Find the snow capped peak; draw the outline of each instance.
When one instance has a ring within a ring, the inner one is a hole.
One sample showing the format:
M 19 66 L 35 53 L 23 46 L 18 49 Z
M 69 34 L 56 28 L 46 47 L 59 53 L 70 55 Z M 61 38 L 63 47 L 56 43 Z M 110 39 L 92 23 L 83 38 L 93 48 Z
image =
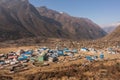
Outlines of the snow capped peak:
M 60 12 L 58 13 L 63 14 L 65 12 Z
M 103 27 L 112 27 L 110 26 L 116 27 L 120 25 L 120 22 L 115 22 L 117 23 L 105 24 L 100 26 Z
M 120 24 L 120 22 L 116 22 L 116 23 L 107 24 L 105 25 L 101 25 L 101 26 L 106 32 L 110 33 L 116 29 L 116 26 L 117 28 Z

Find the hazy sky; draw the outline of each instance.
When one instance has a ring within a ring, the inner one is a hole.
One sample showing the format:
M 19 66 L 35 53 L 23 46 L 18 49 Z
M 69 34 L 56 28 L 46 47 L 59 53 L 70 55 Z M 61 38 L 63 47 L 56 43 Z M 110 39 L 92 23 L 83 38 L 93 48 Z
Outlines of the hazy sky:
M 120 0 L 29 0 L 32 4 L 38 7 L 39 6 L 46 6 L 48 8 L 59 11 L 60 12 L 65 12 L 73 16 L 80 17 L 85 17 L 90 19 L 96 23 L 100 25 L 105 24 L 113 23 L 115 22 L 119 22 L 120 20 Z

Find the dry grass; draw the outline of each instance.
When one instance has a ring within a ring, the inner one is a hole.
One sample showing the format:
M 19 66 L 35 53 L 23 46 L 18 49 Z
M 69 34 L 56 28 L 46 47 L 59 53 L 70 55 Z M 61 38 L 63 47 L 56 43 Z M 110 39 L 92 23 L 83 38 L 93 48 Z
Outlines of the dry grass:
M 17 51 L 21 49 L 28 50 L 29 49 L 33 49 L 33 50 L 39 47 L 37 46 L 22 46 L 20 47 L 12 47 L 0 48 L 0 54 L 3 53 L 8 53 L 12 51 L 16 52 Z
M 35 72 L 29 73 L 29 75 L 26 71 L 24 76 L 22 75 L 26 80 L 59 80 L 57 79 L 61 80 L 65 80 L 63 79 L 70 80 L 86 80 L 90 79 L 88 80 L 92 79 L 94 80 L 98 79 L 96 80 L 107 79 L 107 80 L 112 79 L 112 80 L 114 79 L 118 80 L 120 75 L 120 65 L 119 65 L 120 63 L 115 63 L 116 62 L 119 60 L 114 60 L 116 61 L 112 60 L 114 61 L 110 61 L 104 62 L 105 61 L 99 62 L 95 62 L 86 66 L 82 66 L 80 65 L 82 64 L 77 62 L 79 61 L 76 61 L 77 63 L 73 64 L 66 65 L 66 63 L 64 66 L 60 66 L 56 65 L 56 67 L 52 66 L 54 67 L 50 66 L 49 68 L 41 68 L 43 67 L 39 68 L 42 70 Z M 98 64 L 100 65 L 96 67 L 97 66 L 93 66 L 97 64 Z M 109 65 L 103 65 L 105 64 L 112 64 L 107 66 Z M 114 63 L 115 64 L 113 64 L 110 63 Z
M 102 79 L 111 80 L 119 80 L 120 72 L 120 60 L 112 60 L 100 61 L 96 61 L 91 63 L 87 62 L 88 63 L 86 66 L 83 66 L 83 63 L 87 63 L 86 62 L 84 59 L 80 59 L 78 60 L 77 60 L 69 62 L 59 63 L 60 64 L 54 63 L 56 64 L 51 63 L 50 66 L 40 67 L 31 68 L 31 69 L 26 71 L 20 72 L 13 74 L 9 74 L 8 71 L 6 71 L 0 70 L 0 75 L 3 77 L 4 76 L 13 78 L 13 80 L 92 80 L 90 79 L 95 80 L 104 80 Z M 2 79 L 5 80 L 10 80 L 6 78 L 7 79 Z

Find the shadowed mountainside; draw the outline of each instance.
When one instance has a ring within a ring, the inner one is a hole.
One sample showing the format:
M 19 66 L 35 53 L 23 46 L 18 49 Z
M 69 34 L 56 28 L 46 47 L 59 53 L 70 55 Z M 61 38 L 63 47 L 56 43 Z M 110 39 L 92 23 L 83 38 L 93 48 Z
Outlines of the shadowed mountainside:
M 19 39 L 29 37 L 38 37 L 55 38 L 63 38 L 80 40 L 89 39 L 95 39 L 103 37 L 106 33 L 97 25 L 90 20 L 85 18 L 78 18 L 70 16 L 66 14 L 65 13 L 61 14 L 52 10 L 47 9 L 42 7 L 40 9 L 42 8 L 43 9 L 38 11 L 34 6 L 30 4 L 28 0 L 0 0 L 0 37 L 0 41 L 8 40 L 13 39 Z M 50 14 L 50 18 L 49 16 Z M 45 15 L 47 16 L 44 16 Z M 52 15 L 54 16 L 51 16 Z
M 15 39 L 27 37 L 34 37 L 38 36 L 51 37 L 58 37 L 56 38 L 63 37 L 61 38 L 67 37 L 67 38 L 69 37 L 65 31 L 64 33 L 60 27 L 61 24 L 52 19 L 46 18 L 47 17 L 42 17 L 33 5 L 32 5 L 26 0 L 0 0 L 0 36 L 1 34 L 0 40 L 13 39 Z
M 73 38 L 82 39 L 95 39 L 100 38 L 106 35 L 106 32 L 102 30 L 99 26 L 90 20 L 86 18 L 80 18 L 71 16 L 66 13 L 62 12 L 58 12 L 47 8 L 43 6 L 44 7 L 37 7 L 38 12 L 39 10 L 40 15 L 53 19 L 61 23 L 62 25 L 62 29 L 68 32 L 68 33 L 72 33 L 68 35 L 72 35 Z

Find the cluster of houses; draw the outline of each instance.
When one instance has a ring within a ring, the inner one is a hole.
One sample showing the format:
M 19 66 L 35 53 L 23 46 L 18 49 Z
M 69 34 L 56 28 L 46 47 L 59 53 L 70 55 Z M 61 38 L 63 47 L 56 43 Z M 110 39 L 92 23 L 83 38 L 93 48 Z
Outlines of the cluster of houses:
M 66 48 L 60 49 L 51 49 L 44 47 L 43 48 L 39 48 L 36 50 L 24 50 L 22 49 L 16 52 L 12 52 L 5 54 L 0 54 L 0 67 L 1 69 L 7 67 L 12 67 L 10 68 L 12 72 L 13 71 L 14 71 L 16 67 L 20 67 L 21 69 L 25 67 L 27 65 L 22 65 L 25 63 L 33 63 L 37 61 L 38 62 L 48 62 L 46 63 L 53 62 L 58 62 L 60 61 L 59 57 L 64 56 L 62 57 L 67 56 L 69 56 L 71 59 L 75 57 L 73 56 L 79 53 L 80 54 L 82 52 L 91 52 L 96 54 L 100 52 L 100 56 L 99 54 L 99 56 L 94 55 L 90 56 L 92 55 L 87 55 L 85 56 L 86 60 L 91 61 L 89 62 L 96 60 L 98 60 L 98 58 L 103 59 L 104 59 L 104 53 L 103 53 L 99 51 L 94 49 L 95 48 L 88 48 L 84 47 L 79 49 L 81 50 L 75 49 L 70 49 Z M 115 54 L 113 49 L 111 48 L 109 48 L 107 49 L 108 53 L 110 53 Z
M 5 54 L 0 54 L 0 68 L 3 69 L 10 69 L 8 68 L 12 69 L 11 68 L 20 64 L 27 63 L 29 61 L 30 57 L 34 56 L 31 54 L 33 54 L 33 50 L 28 50 L 26 51 L 22 50 L 18 51 L 20 52 L 12 52 Z M 21 65 L 21 67 L 22 67 L 22 66 Z
M 118 49 L 114 48 L 108 48 L 107 51 L 107 53 L 112 54 L 119 54 L 120 51 Z
M 12 52 L 5 54 L 0 54 L 0 68 L 3 68 L 11 66 L 12 67 L 12 71 L 14 67 L 24 63 L 30 63 L 28 62 L 34 63 L 35 61 L 40 62 L 46 61 L 51 62 L 56 62 L 58 61 L 58 57 L 61 56 L 72 56 L 70 57 L 74 56 L 75 53 L 78 53 L 77 49 L 70 50 L 67 48 L 61 49 L 63 50 L 55 49 L 51 49 L 44 47 L 42 48 L 40 48 L 36 50 L 24 50 L 22 49 L 16 52 Z

